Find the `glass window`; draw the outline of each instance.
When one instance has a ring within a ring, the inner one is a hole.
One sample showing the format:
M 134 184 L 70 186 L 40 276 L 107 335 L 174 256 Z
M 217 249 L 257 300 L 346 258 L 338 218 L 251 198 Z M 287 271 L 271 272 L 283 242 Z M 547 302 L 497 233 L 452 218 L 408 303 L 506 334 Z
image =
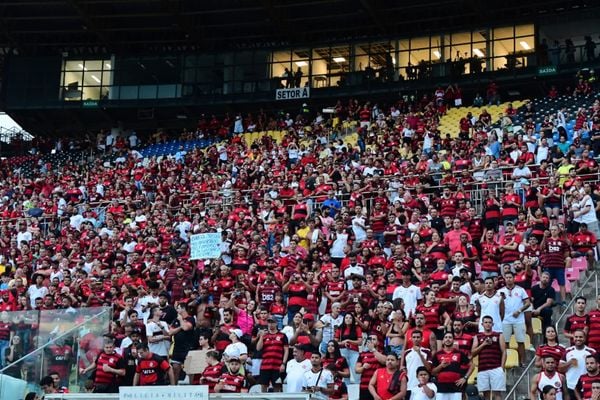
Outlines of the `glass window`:
M 458 44 L 465 44 L 470 43 L 471 39 L 471 33 L 469 32 L 464 32 L 460 33 L 456 33 L 451 35 L 451 42 L 452 46 L 454 46 Z
M 409 50 L 410 41 L 408 39 L 404 39 L 398 41 L 399 50 L 402 51 Z
M 369 64 L 369 44 L 359 44 L 354 47 L 355 56 L 354 59 L 354 71 L 361 71 L 365 69 Z
M 63 65 L 61 83 L 60 98 L 66 101 L 99 100 L 107 96 L 112 85 L 113 71 L 113 63 L 111 59 L 99 60 L 64 60 Z
M 515 27 L 515 36 L 533 36 L 534 34 L 534 27 L 533 23 L 528 25 L 519 25 Z
M 528 37 L 521 37 L 516 39 L 516 47 L 517 51 L 527 52 L 531 52 L 534 51 L 535 44 L 534 43 L 534 38 L 535 37 L 532 36 Z
M 494 70 L 508 68 L 515 68 L 514 61 L 515 61 L 514 54 L 514 39 L 507 39 L 505 40 L 497 40 L 493 42 L 493 52 L 494 60 L 493 62 Z
M 430 49 L 429 48 L 425 49 L 412 51 L 410 53 L 410 61 L 412 65 L 417 65 L 422 61 L 429 62 L 430 53 Z
M 472 34 L 472 41 L 475 42 L 484 41 L 487 39 L 488 35 L 488 34 L 487 30 L 482 30 L 478 31 L 473 31 Z
M 312 50 L 312 59 L 313 57 L 312 66 L 312 87 L 320 87 L 329 86 L 328 79 L 329 50 L 326 48 L 320 48 Z
M 430 46 L 430 38 L 428 37 L 421 37 L 419 38 L 414 38 L 410 40 L 410 46 L 411 50 L 414 49 L 420 49 L 429 48 Z
M 514 35 L 514 30 L 512 26 L 510 27 L 493 28 L 493 39 L 495 40 L 499 39 L 512 38 Z

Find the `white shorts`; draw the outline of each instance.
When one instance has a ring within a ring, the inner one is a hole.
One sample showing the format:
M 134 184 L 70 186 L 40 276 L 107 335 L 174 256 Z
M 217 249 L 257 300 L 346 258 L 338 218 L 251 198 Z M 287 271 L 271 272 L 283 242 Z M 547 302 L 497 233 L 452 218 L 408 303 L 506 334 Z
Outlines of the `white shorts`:
M 460 393 L 437 393 L 435 397 L 436 400 L 462 400 L 462 393 L 458 392 Z
M 491 370 L 479 371 L 477 375 L 477 387 L 479 392 L 488 391 L 497 391 L 502 392 L 506 390 L 506 377 L 502 367 L 499 367 Z
M 503 323 L 502 325 L 504 337 L 508 344 L 514 332 L 515 338 L 517 343 L 524 343 L 526 338 L 526 328 L 525 324 L 509 324 Z

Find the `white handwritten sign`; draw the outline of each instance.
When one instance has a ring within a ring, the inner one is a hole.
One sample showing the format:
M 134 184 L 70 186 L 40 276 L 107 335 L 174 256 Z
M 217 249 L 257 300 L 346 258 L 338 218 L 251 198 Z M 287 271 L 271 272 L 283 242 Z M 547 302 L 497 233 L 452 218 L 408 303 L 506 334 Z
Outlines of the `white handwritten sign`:
M 203 234 L 190 235 L 191 260 L 206 259 L 215 259 L 220 257 L 221 253 L 221 233 L 203 233 Z
M 133 387 L 127 386 L 123 386 L 119 387 L 119 400 L 170 400 L 174 399 L 197 400 L 208 400 L 208 386 L 202 385 L 183 385 L 181 386 L 152 386 L 148 387 L 140 386 Z

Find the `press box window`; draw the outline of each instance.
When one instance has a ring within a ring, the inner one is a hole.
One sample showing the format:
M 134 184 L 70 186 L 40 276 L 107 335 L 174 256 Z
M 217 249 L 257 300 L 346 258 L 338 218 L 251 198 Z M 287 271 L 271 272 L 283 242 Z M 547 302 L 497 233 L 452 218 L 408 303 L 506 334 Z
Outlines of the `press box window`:
M 113 62 L 110 58 L 105 60 L 64 60 L 61 73 L 62 75 L 61 83 L 60 98 L 65 101 L 75 101 L 100 100 L 108 97 L 112 82 Z

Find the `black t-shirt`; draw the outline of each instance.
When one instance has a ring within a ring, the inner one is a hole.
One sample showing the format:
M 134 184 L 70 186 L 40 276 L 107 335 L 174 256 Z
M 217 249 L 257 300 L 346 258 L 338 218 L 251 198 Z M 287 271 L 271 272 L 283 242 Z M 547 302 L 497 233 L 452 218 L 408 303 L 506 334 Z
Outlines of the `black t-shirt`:
M 163 317 L 162 315 L 161 320 L 167 323 L 167 325 L 171 325 L 176 318 L 177 318 L 177 312 L 174 307 L 170 305 L 166 305 L 163 309 L 162 306 L 160 309 L 163 313 Z
M 549 298 L 556 299 L 556 293 L 554 289 L 550 285 L 544 289 L 538 284 L 531 288 L 533 307 L 537 308 L 541 306 L 546 303 L 547 299 Z

